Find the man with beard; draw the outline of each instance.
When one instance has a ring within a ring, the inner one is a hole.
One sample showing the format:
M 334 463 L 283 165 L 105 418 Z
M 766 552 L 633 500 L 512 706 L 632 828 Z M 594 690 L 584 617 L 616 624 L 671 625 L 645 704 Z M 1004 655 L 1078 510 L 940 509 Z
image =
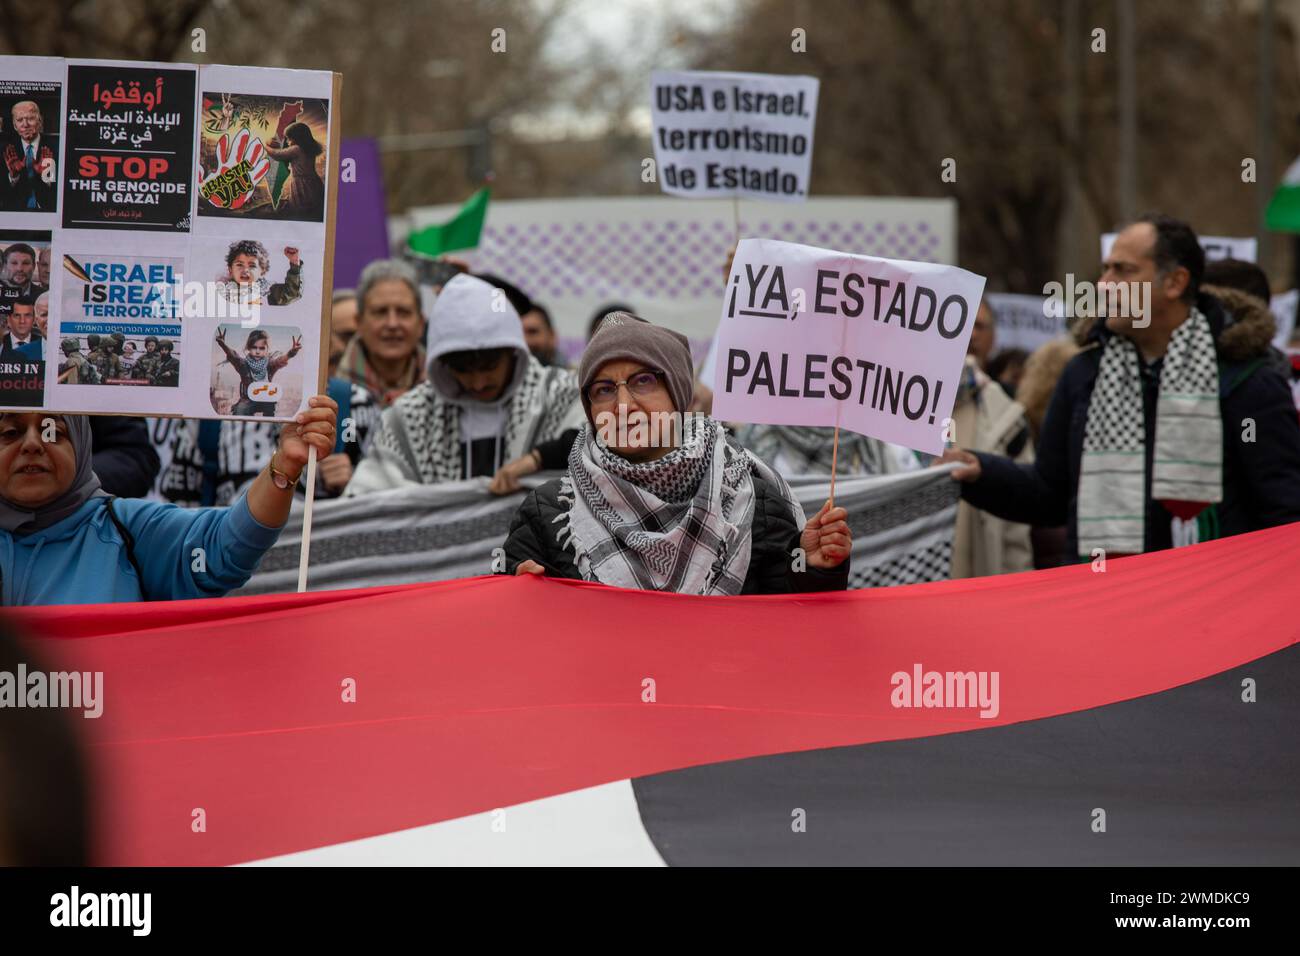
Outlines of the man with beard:
M 151 335 L 146 337 L 144 342 L 145 352 L 136 361 L 131 374 L 132 380 L 142 380 L 154 385 L 154 380 L 161 357 L 158 351 L 158 338 Z
M 154 375 L 151 384 L 164 387 L 177 387 L 179 383 L 179 377 L 180 365 L 179 360 L 172 356 L 173 344 L 169 339 L 163 339 L 158 341 L 158 347 L 160 358 Z
M 121 371 L 120 360 L 111 347 L 111 339 L 97 334 L 89 334 L 87 340 L 89 351 L 86 358 L 96 370 L 100 383 L 107 383 L 112 379 L 121 379 Z

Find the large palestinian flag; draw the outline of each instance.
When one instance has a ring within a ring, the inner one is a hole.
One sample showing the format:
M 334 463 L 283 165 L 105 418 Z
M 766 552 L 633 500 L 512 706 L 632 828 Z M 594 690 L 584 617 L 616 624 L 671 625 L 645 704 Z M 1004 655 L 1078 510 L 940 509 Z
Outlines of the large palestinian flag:
M 83 722 L 98 778 L 96 862 L 117 864 L 356 863 L 844 864 L 1294 864 L 1300 861 L 1297 629 L 1292 617 L 1300 564 L 1300 524 L 1152 555 L 1022 575 L 814 596 L 711 598 L 629 592 L 576 582 L 485 577 L 432 584 L 152 605 L 17 611 L 9 621 L 45 636 L 38 649 L 50 667 L 104 672 L 103 716 Z

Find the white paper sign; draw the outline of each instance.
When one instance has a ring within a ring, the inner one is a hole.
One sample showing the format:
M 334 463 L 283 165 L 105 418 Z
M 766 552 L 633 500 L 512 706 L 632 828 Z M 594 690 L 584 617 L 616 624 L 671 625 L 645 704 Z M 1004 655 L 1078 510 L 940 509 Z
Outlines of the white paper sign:
M 968 342 L 986 279 L 953 266 L 860 256 L 773 240 L 745 239 L 740 242 L 728 282 L 719 329 L 713 412 L 721 420 L 772 424 L 837 426 L 935 455 L 944 449 L 944 420 L 950 418 Z
M 1208 261 L 1216 261 L 1230 258 L 1255 263 L 1257 255 L 1257 240 L 1253 237 L 1226 237 L 1201 235 L 1198 239 Z M 1102 261 L 1107 258 L 1117 233 L 1106 233 L 1101 236 L 1100 244 Z
M 1044 296 L 1006 293 L 986 293 L 985 298 L 996 314 L 993 353 L 1019 348 L 1031 353 L 1044 344 L 1067 333 L 1067 325 L 1061 301 Z
M 1270 310 L 1276 319 L 1277 331 L 1272 344 L 1279 349 L 1285 351 L 1289 348 L 1290 342 L 1295 330 L 1297 309 L 1297 305 L 1300 300 L 1300 291 L 1294 289 L 1272 296 L 1270 304 Z
M 800 202 L 808 196 L 819 81 L 812 77 L 740 73 L 655 71 L 651 81 L 652 123 L 657 177 L 665 194 L 699 198 L 741 197 Z

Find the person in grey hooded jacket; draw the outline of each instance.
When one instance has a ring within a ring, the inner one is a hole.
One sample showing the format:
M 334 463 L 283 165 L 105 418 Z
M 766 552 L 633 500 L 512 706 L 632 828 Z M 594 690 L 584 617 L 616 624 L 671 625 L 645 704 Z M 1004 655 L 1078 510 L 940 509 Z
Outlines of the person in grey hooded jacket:
M 513 490 L 507 476 L 534 470 L 555 459 L 562 468 L 573 438 L 585 420 L 573 371 L 542 366 L 527 350 L 518 314 L 503 294 L 479 278 L 459 274 L 444 286 L 433 307 L 430 322 L 427 379 L 400 397 L 385 413 L 370 450 L 358 467 L 344 494 L 351 496 L 413 484 L 430 484 L 479 477 L 494 478 L 492 491 Z

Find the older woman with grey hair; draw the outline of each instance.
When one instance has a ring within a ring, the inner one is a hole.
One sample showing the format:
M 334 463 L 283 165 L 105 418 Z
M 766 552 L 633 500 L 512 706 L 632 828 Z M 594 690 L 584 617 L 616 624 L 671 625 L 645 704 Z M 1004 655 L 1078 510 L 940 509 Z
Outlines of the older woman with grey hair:
M 425 323 L 421 310 L 417 274 L 410 265 L 398 259 L 376 260 L 363 269 L 357 289 L 358 311 L 356 334 L 348 344 L 335 375 L 366 388 L 386 407 L 423 380 L 425 364 L 423 342 Z

